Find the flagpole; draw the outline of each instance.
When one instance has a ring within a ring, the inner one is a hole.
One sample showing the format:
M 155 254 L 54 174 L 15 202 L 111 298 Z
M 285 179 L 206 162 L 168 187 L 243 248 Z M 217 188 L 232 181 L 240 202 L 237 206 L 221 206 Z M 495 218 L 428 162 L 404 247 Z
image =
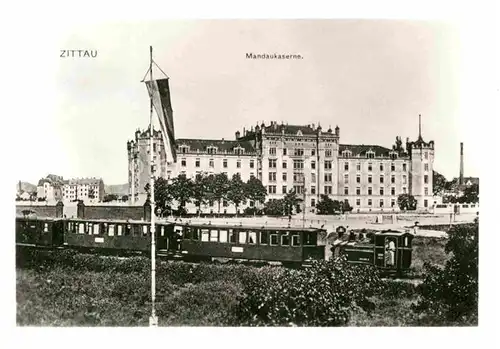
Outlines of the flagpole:
M 150 170 L 151 174 L 150 181 L 150 186 L 151 226 L 151 296 L 152 304 L 151 315 L 149 323 L 151 327 L 157 327 L 158 323 L 155 310 L 156 292 L 156 253 L 155 230 L 155 212 L 154 189 L 154 175 L 153 152 L 153 106 L 152 85 L 150 91 Z M 152 55 L 153 48 L 150 45 L 150 84 L 153 84 L 152 65 L 153 60 Z

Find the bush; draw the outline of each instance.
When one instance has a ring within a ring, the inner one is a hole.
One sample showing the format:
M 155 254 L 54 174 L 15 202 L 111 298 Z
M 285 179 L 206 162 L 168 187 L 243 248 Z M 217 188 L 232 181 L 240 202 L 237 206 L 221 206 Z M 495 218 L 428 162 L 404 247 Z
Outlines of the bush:
M 257 215 L 259 216 L 263 214 L 262 210 L 257 208 L 258 207 L 246 207 L 243 212 L 244 214 L 245 215 L 250 216 Z
M 244 293 L 236 310 L 239 325 L 266 325 L 281 326 L 286 325 L 311 326 L 336 326 L 345 325 L 349 319 L 349 315 L 357 305 L 367 309 L 370 304 L 368 298 L 381 290 L 379 277 L 377 271 L 369 266 L 360 266 L 347 264 L 345 258 L 334 261 L 321 261 L 313 262 L 312 267 L 299 270 L 284 269 L 281 273 L 258 275 L 245 284 Z
M 449 233 L 449 239 L 445 247 L 445 252 L 452 255 L 443 268 L 432 265 L 428 263 L 424 264 L 425 272 L 424 282 L 418 287 L 419 301 L 414 308 L 415 311 L 439 320 L 448 321 L 467 321 L 471 318 L 477 318 L 478 306 L 478 224 L 454 226 Z
M 264 213 L 268 216 L 283 216 L 285 213 L 286 209 L 286 205 L 284 200 L 282 199 L 271 199 L 265 203 L 264 206 Z

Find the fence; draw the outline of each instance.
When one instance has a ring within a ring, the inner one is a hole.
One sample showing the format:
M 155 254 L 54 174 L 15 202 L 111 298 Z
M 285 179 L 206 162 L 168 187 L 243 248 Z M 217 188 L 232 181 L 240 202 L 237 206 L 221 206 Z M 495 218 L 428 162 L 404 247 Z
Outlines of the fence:
M 479 203 L 464 203 L 458 204 L 460 203 L 453 204 L 452 202 L 447 204 L 439 204 L 435 205 L 434 209 L 434 213 L 438 214 L 447 214 L 451 213 L 460 214 L 474 214 L 479 212 Z

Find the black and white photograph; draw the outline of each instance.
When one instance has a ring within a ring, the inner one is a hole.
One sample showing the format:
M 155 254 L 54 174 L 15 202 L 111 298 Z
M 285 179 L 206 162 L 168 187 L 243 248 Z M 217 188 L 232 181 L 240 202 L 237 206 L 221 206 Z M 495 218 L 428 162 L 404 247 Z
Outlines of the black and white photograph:
M 483 207 L 479 191 L 482 146 L 476 116 L 471 114 L 464 95 L 476 89 L 464 79 L 463 28 L 455 21 L 394 18 L 266 19 L 197 19 L 98 21 L 61 29 L 54 44 L 47 47 L 50 64 L 45 92 L 35 85 L 30 93 L 51 93 L 38 110 L 28 101 L 19 107 L 24 126 L 14 131 L 23 144 L 16 162 L 15 197 L 9 197 L 11 208 L 15 203 L 15 325 L 19 327 L 475 327 L 479 326 L 479 223 Z

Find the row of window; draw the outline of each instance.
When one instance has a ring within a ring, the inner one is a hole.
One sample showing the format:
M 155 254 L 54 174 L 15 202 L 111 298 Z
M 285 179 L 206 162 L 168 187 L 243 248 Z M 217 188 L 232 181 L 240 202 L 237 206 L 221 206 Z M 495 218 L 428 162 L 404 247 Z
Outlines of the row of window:
M 181 159 L 181 167 L 185 167 L 187 166 L 187 162 L 186 159 Z M 200 168 L 200 159 L 196 159 L 195 162 L 195 166 L 196 168 Z M 209 167 L 213 168 L 215 163 L 214 164 L 214 159 L 209 159 Z M 223 159 L 223 168 L 227 168 L 228 167 L 228 163 L 227 159 Z M 241 160 L 237 160 L 236 165 L 237 168 L 241 168 Z M 250 160 L 250 168 L 254 168 L 254 160 Z
M 303 173 L 293 173 L 293 182 L 301 182 L 305 179 Z M 271 183 L 277 181 L 277 172 L 268 172 L 268 179 Z M 324 173 L 324 182 L 333 182 L 333 173 Z M 288 179 L 288 175 L 285 171 L 282 174 L 282 180 L 286 182 Z M 349 185 L 349 175 L 345 173 L 344 178 L 344 183 Z M 407 176 L 402 174 L 402 183 L 403 185 L 407 184 Z M 396 177 L 392 174 L 390 181 L 391 185 L 396 183 Z M 311 182 L 316 182 L 316 174 L 311 172 Z M 429 176 L 424 174 L 424 184 L 429 184 Z M 373 183 L 373 179 L 372 175 L 368 175 L 367 179 L 369 184 Z M 383 185 L 385 178 L 382 174 L 379 178 L 379 183 Z M 361 183 L 361 175 L 356 175 L 356 183 Z
M 256 245 L 254 244 L 277 246 L 277 245 L 288 246 L 316 245 L 317 239 L 316 233 L 312 232 L 303 232 L 304 240 L 302 242 L 300 233 L 294 233 L 288 232 L 280 233 L 276 231 L 252 231 L 228 229 L 217 229 L 185 227 L 185 231 L 184 238 L 190 240 L 206 242 L 212 242 Z
M 230 153 L 238 155 L 242 155 L 245 153 L 244 148 L 240 147 L 235 147 L 230 151 L 226 151 L 220 152 L 226 154 Z M 205 151 L 209 154 L 217 154 L 218 152 L 218 147 L 212 146 L 208 146 Z M 178 148 L 180 153 L 184 154 L 189 152 L 190 151 L 190 147 L 185 145 L 182 145 Z M 156 144 L 153 144 L 153 152 L 155 152 L 156 147 Z
M 303 148 L 296 148 L 292 150 L 294 156 L 304 156 L 305 152 Z M 277 156 L 277 148 L 272 146 L 269 150 L 269 156 Z M 352 152 L 349 150 L 345 150 L 341 153 L 343 157 L 352 157 Z M 325 157 L 332 157 L 334 152 L 330 149 L 325 149 Z M 375 152 L 369 150 L 366 154 L 366 158 L 375 158 Z M 398 152 L 390 152 L 388 156 L 392 159 L 398 159 Z M 287 147 L 282 149 L 283 156 L 285 156 L 289 153 Z M 311 156 L 316 156 L 316 149 L 311 149 Z M 425 156 L 428 160 L 428 154 L 426 151 Z
M 293 169 L 304 169 L 304 160 L 293 160 Z M 333 161 L 326 160 L 328 161 L 324 161 L 324 169 L 329 170 L 333 169 Z M 269 168 L 277 168 L 277 159 L 268 159 Z M 195 167 L 200 169 L 201 163 L 200 159 L 195 159 Z M 181 159 L 181 166 L 186 168 L 187 164 L 187 159 Z M 228 160 L 223 158 L 223 168 L 228 168 Z M 209 159 L 209 167 L 214 167 L 215 165 L 214 159 Z M 316 161 L 312 159 L 311 164 L 311 169 L 316 169 Z M 250 160 L 249 167 L 254 169 L 255 165 L 254 160 Z M 344 165 L 344 170 L 349 172 L 349 164 L 347 161 Z M 369 172 L 373 171 L 373 165 L 370 163 L 368 163 L 368 170 Z M 407 171 L 407 164 L 403 162 L 402 167 L 403 172 Z M 425 162 L 424 167 L 424 171 L 429 171 L 429 164 Z M 287 168 L 288 162 L 283 160 L 282 164 L 282 168 Z M 390 164 L 392 172 L 396 171 L 396 167 L 394 163 Z M 356 166 L 356 171 L 361 171 L 361 164 L 357 163 Z M 236 165 L 237 168 L 241 168 L 241 160 L 237 160 Z M 380 171 L 384 171 L 384 164 L 380 164 Z
M 295 185 L 293 188 L 294 192 L 298 194 L 304 194 L 304 186 Z M 277 185 L 268 185 L 268 194 L 277 194 Z M 331 195 L 333 192 L 333 186 L 324 186 L 324 194 Z M 285 194 L 288 193 L 288 186 L 282 186 L 281 194 Z M 311 196 L 316 194 L 316 187 L 311 185 L 310 192 Z M 344 187 L 344 195 L 353 195 L 350 192 L 349 187 Z M 368 186 L 366 194 L 370 196 L 373 195 L 373 189 Z M 381 196 L 386 195 L 384 188 L 379 188 L 379 193 Z M 396 195 L 396 188 L 392 187 L 390 191 L 390 195 Z M 357 186 L 356 191 L 356 195 L 361 195 L 361 188 Z M 424 195 L 429 195 L 429 188 L 425 186 L 424 191 Z M 402 187 L 402 193 L 405 194 L 407 193 L 407 187 Z
M 293 169 L 304 169 L 304 160 L 293 160 Z M 325 160 L 324 163 L 324 169 L 329 170 L 333 169 L 333 161 Z M 277 159 L 268 159 L 269 168 L 277 168 Z M 311 159 L 311 169 L 316 169 L 316 161 Z M 367 168 L 369 172 L 373 171 L 373 165 L 369 162 Z M 344 165 L 344 170 L 349 172 L 349 165 L 347 161 Z M 392 172 L 396 171 L 396 166 L 393 162 L 390 166 Z M 407 171 L 407 164 L 403 162 L 402 167 L 403 172 Z M 360 163 L 356 164 L 356 171 L 361 171 L 361 164 Z M 287 162 L 283 160 L 282 164 L 282 168 L 287 168 Z M 424 170 L 427 171 L 429 170 L 429 165 L 427 162 L 424 166 Z M 380 164 L 380 171 L 384 171 L 384 164 Z

